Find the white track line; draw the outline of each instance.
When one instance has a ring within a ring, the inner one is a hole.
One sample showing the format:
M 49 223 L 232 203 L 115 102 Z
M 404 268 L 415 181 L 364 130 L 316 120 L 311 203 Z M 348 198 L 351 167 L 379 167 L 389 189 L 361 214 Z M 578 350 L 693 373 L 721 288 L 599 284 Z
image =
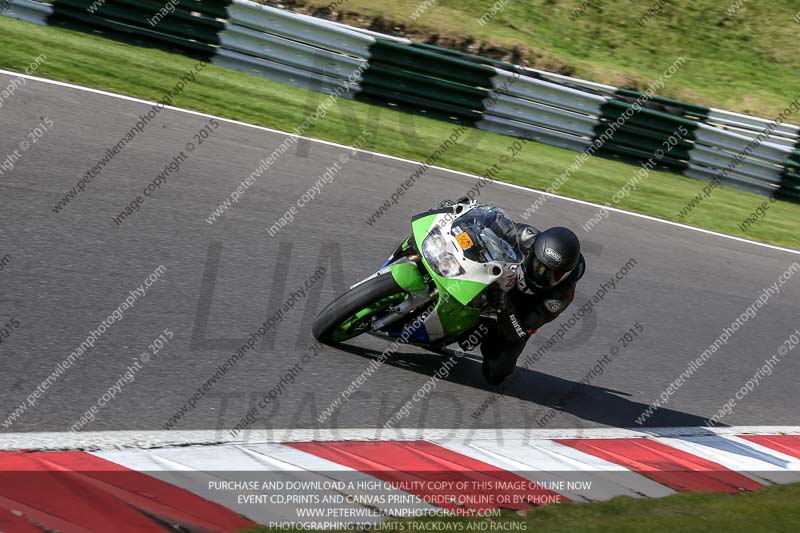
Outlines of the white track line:
M 466 442 L 485 440 L 501 443 L 505 441 L 524 441 L 545 439 L 693 437 L 721 435 L 800 435 L 800 426 L 737 426 L 721 428 L 685 427 L 638 430 L 617 428 L 565 429 L 415 429 L 287 429 L 259 430 L 234 438 L 225 430 L 128 431 L 0 433 L 0 450 L 67 450 L 72 449 L 93 450 L 135 448 L 157 448 L 177 446 L 223 444 L 254 444 L 282 442 L 331 441 L 391 441 L 425 440 Z
M 498 181 L 494 183 L 512 188 L 597 208 L 602 208 L 609 211 L 666 224 L 685 229 L 779 251 L 800 255 L 800 250 L 796 250 L 755 241 L 650 216 L 611 207 L 606 207 L 599 204 L 546 192 L 523 186 L 505 182 Z M 419 165 L 420 162 L 376 152 L 355 148 L 337 143 L 304 136 L 299 136 L 283 131 L 225 118 L 187 109 L 171 106 L 164 106 L 168 109 L 207 118 L 212 118 L 229 123 L 287 136 L 336 147 L 350 149 L 388 159 Z M 0 74 L 4 74 L 83 91 L 153 106 L 156 102 L 54 80 L 29 75 L 3 69 L 0 69 Z M 429 168 L 479 180 L 479 176 L 460 171 L 433 165 Z

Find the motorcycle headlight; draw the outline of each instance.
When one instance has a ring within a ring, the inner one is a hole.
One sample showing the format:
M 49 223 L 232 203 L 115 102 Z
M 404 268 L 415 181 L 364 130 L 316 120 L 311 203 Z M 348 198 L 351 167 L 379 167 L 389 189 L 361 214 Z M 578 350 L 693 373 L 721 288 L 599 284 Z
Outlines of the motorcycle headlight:
M 430 233 L 423 241 L 422 250 L 424 256 L 430 266 L 439 276 L 450 277 L 456 276 L 464 272 L 462 267 L 454 256 L 447 252 L 447 243 L 442 235 L 440 230 L 437 228 Z
M 451 277 L 456 276 L 464 272 L 464 271 L 454 256 L 448 253 L 441 258 L 436 267 L 441 275 L 445 277 Z
M 423 246 L 423 252 L 428 260 L 438 261 L 440 257 L 446 253 L 447 248 L 446 243 L 439 229 L 435 229 L 424 239 Z

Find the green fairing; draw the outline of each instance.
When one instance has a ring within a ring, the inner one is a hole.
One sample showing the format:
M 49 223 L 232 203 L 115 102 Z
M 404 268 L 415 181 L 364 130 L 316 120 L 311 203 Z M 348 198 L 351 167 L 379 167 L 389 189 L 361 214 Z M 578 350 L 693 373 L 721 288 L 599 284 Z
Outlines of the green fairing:
M 426 284 L 416 265 L 412 263 L 399 263 L 391 266 L 391 273 L 398 285 L 406 291 L 420 291 L 426 289 Z
M 480 310 L 464 306 L 454 298 L 450 297 L 442 297 L 437 304 L 436 310 L 442 325 L 446 337 L 456 333 L 461 333 L 477 326 L 480 318 Z
M 464 307 L 485 289 L 486 285 L 478 282 L 442 277 L 435 273 L 428 263 L 423 254 L 421 254 L 425 266 L 441 293 L 450 295 Z M 413 235 L 418 249 L 422 251 L 422 242 L 429 232 L 437 216 L 434 214 L 417 219 L 412 224 Z M 439 315 L 447 331 L 450 323 L 461 324 L 465 318 L 456 310 L 448 306 L 456 302 L 449 301 L 443 306 L 442 301 L 445 297 L 441 297 L 439 306 L 444 308 L 440 311 Z M 473 314 L 471 309 L 466 309 L 470 318 Z

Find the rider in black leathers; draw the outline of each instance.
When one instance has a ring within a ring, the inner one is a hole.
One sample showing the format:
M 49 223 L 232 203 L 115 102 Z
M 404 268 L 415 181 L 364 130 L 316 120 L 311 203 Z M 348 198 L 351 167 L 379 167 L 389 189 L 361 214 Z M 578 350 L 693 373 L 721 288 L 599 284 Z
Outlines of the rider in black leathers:
M 563 227 L 554 227 L 541 232 L 532 226 L 513 222 L 513 230 L 504 232 L 509 240 L 515 240 L 515 246 L 525 256 L 516 273 L 516 284 L 510 289 L 490 288 L 488 297 L 491 307 L 497 310 L 496 317 L 483 322 L 489 331 L 481 338 L 481 350 L 483 357 L 482 372 L 486 380 L 493 385 L 500 385 L 514 370 L 518 359 L 528 340 L 539 328 L 558 317 L 573 301 L 576 285 L 583 275 L 586 267 L 584 258 L 580 251 L 579 238 L 570 230 Z

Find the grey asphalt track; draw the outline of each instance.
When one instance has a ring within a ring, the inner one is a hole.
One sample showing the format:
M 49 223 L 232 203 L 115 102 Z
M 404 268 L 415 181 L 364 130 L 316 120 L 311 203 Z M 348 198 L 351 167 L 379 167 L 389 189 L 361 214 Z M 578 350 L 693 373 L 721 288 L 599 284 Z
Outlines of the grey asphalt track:
M 0 272 L 0 323 L 18 321 L 0 347 L 0 423 L 160 264 L 167 271 L 41 398 L 4 431 L 64 431 L 92 406 L 166 327 L 176 335 L 97 415 L 84 430 L 158 430 L 215 371 L 321 264 L 328 270 L 324 278 L 179 421 L 173 429 L 233 428 L 256 401 L 271 390 L 312 345 L 311 323 L 318 310 L 349 285 L 373 272 L 408 230 L 410 217 L 445 198 L 463 195 L 475 182 L 474 178 L 432 169 L 376 224 L 367 227 L 365 220 L 415 168 L 415 164 L 367 154 L 349 161 L 317 199 L 299 210 L 294 222 L 272 237 L 266 231 L 345 150 L 331 145 L 310 142 L 291 149 L 213 225 L 205 220 L 285 137 L 279 134 L 224 122 L 122 226 L 112 221 L 209 122 L 208 118 L 166 109 L 57 215 L 51 208 L 148 109 L 149 105 L 30 80 L 0 110 L 0 164 L 46 116 L 54 126 L 0 177 L 0 257 L 11 256 Z M 588 234 L 579 228 L 596 208 L 553 198 L 540 209 L 534 224 L 572 226 L 584 241 L 589 269 L 577 293 L 573 312 L 632 257 L 637 262 L 620 283 L 555 346 L 528 369 L 518 367 L 516 380 L 477 419 L 470 415 L 498 390 L 482 382 L 477 356 L 468 356 L 396 425 L 415 428 L 636 427 L 635 418 L 799 256 L 615 212 Z M 800 324 L 800 278 L 787 284 L 648 420 L 647 426 L 695 426 L 716 413 Z M 386 345 L 369 337 L 350 350 L 324 349 L 256 420 L 254 428 L 314 428 L 316 418 Z M 382 426 L 438 369 L 443 359 L 414 348 L 405 349 L 371 376 L 324 427 L 371 428 Z M 797 349 L 722 421 L 729 425 L 800 425 Z M 638 320 L 645 331 L 572 399 L 563 398 Z M 480 195 L 518 217 L 538 195 L 492 183 Z M 531 355 L 559 326 L 544 327 L 525 352 Z M 545 425 L 537 424 L 554 405 L 558 412 Z M 0 87 L 11 79 L 0 74 Z

